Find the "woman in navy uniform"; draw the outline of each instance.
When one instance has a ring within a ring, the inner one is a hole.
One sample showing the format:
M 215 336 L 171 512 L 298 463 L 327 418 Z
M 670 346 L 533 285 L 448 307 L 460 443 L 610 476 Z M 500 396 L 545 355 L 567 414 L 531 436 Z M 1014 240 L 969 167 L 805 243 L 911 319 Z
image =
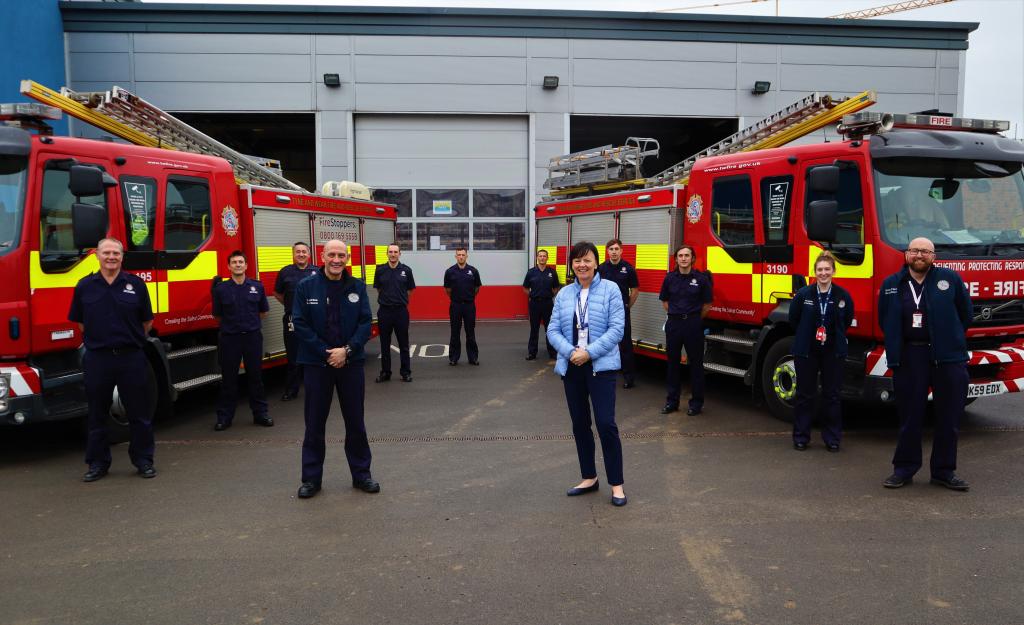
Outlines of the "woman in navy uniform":
M 300 282 L 297 288 L 292 313 L 299 344 L 297 361 L 304 367 L 305 401 L 305 432 L 302 450 L 301 484 L 297 495 L 300 499 L 314 497 L 321 488 L 326 449 L 325 428 L 335 391 L 338 395 L 345 426 L 344 449 L 352 477 L 352 487 L 368 493 L 379 493 L 380 485 L 370 476 L 371 455 L 364 419 L 365 376 L 365 344 L 370 338 L 372 316 L 365 283 L 353 277 L 346 269 L 348 249 L 342 241 L 330 240 L 323 247 L 323 267 L 316 275 Z
M 292 245 L 293 263 L 282 268 L 276 278 L 273 297 L 285 307 L 282 322 L 287 361 L 286 386 L 280 401 L 291 401 L 297 397 L 302 378 L 301 368 L 296 362 L 297 341 L 291 316 L 295 289 L 299 281 L 317 273 L 317 267 L 310 262 L 310 247 L 304 242 L 297 242 Z
M 529 299 L 528 306 L 530 321 L 530 333 L 528 341 L 528 352 L 526 360 L 533 360 L 537 357 L 539 326 L 543 323 L 546 327 L 549 323 L 553 305 L 553 296 L 561 286 L 556 271 L 552 268 L 547 266 L 548 252 L 544 250 L 538 250 L 536 260 L 536 265 L 527 272 L 522 286 Z M 549 358 L 555 358 L 557 354 L 544 333 Z
M 147 389 L 147 372 L 149 367 L 143 350 L 154 316 L 145 282 L 137 276 L 122 271 L 123 245 L 117 239 L 103 239 L 98 243 L 95 253 L 99 261 L 100 271 L 80 279 L 74 290 L 68 319 L 79 324 L 85 348 L 82 365 L 88 404 L 88 435 L 85 461 L 89 468 L 82 478 L 84 482 L 93 482 L 106 476 L 112 461 L 109 447 L 107 423 L 115 386 L 125 407 L 130 425 L 129 457 L 142 478 L 156 477 L 153 461 L 155 445 Z
M 262 283 L 246 277 L 247 261 L 245 254 L 239 249 L 229 254 L 228 263 L 231 279 L 215 283 L 212 292 L 213 315 L 220 323 L 218 351 L 222 375 L 221 391 L 214 430 L 222 431 L 231 427 L 236 409 L 239 363 L 244 362 L 248 387 L 249 402 L 254 424 L 268 427 L 273 426 L 273 420 L 269 418 L 262 377 L 263 338 L 262 333 L 262 321 L 269 309 L 268 303 Z
M 391 377 L 391 342 L 392 332 L 396 336 L 399 347 L 400 359 L 400 374 L 403 382 L 412 382 L 409 335 L 410 318 L 408 309 L 409 293 L 416 288 L 412 270 L 409 266 L 400 262 L 401 251 L 398 243 L 394 242 L 387 246 L 388 262 L 376 266 L 373 283 L 373 287 L 378 290 L 378 319 L 380 343 L 381 370 L 374 382 L 378 383 L 387 382 Z
M 840 448 L 842 424 L 841 415 L 840 387 L 844 362 L 848 352 L 846 330 L 854 320 L 854 304 L 848 292 L 833 282 L 835 267 L 834 257 L 827 251 L 817 255 L 814 266 L 816 282 L 798 290 L 789 304 L 789 321 L 795 332 L 792 350 L 796 376 L 796 398 L 794 410 L 793 445 L 797 451 L 807 450 L 819 389 L 818 379 L 820 373 L 823 418 L 822 437 L 828 451 L 837 453 Z
M 616 506 L 624 506 L 628 502 L 624 493 L 622 450 L 615 418 L 615 392 L 617 373 L 621 365 L 618 345 L 623 333 L 625 315 L 621 294 L 613 281 L 601 279 L 597 272 L 597 247 L 591 242 L 580 242 L 573 246 L 570 255 L 570 263 L 577 280 L 560 291 L 555 300 L 550 322 L 547 328 L 547 338 L 558 354 L 554 371 L 562 377 L 583 481 L 566 492 L 569 497 L 598 491 L 599 486 L 595 462 L 595 443 L 591 427 L 591 406 L 601 442 L 607 478 L 612 490 L 611 503 Z
M 665 327 L 667 362 L 667 399 L 660 413 L 667 414 L 678 410 L 681 392 L 681 351 L 685 347 L 690 374 L 691 394 L 687 414 L 692 416 L 701 413 L 704 401 L 704 335 L 702 319 L 710 309 L 712 300 L 712 286 L 707 274 L 692 268 L 696 255 L 693 246 L 683 245 L 675 249 L 674 256 L 677 267 L 665 275 L 659 296 L 667 316 Z

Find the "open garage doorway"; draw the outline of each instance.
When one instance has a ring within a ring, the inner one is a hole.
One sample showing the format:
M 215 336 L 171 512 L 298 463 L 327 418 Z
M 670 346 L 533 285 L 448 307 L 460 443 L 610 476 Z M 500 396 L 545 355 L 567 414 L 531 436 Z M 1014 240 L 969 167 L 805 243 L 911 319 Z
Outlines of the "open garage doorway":
M 307 190 L 316 192 L 316 170 L 315 115 L 310 113 L 172 113 L 177 118 L 226 145 L 244 154 L 280 161 L 284 177 Z
M 605 116 L 573 115 L 570 119 L 570 151 L 575 152 L 607 145 L 619 146 L 625 144 L 627 137 L 648 137 L 657 139 L 661 145 L 659 157 L 644 160 L 642 172 L 646 177 L 657 173 L 733 134 L 738 130 L 738 120 L 734 118 L 703 118 L 628 116 Z

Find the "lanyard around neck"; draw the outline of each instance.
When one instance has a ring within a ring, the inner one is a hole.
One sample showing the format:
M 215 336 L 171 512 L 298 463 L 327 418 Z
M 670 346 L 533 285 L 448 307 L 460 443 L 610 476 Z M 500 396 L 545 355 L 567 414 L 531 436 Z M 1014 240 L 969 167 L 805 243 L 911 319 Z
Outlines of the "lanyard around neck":
M 585 328 L 588 326 L 587 322 L 587 318 L 590 300 L 588 288 L 588 296 L 585 303 L 581 302 L 581 298 L 583 289 L 581 288 L 577 296 L 576 308 L 577 318 L 577 328 Z
M 913 278 L 907 281 L 912 291 L 912 297 L 914 301 L 916 310 L 920 310 L 920 303 L 923 297 L 925 289 L 924 285 L 922 284 L 922 289 L 919 295 L 915 288 Z
M 818 303 L 821 315 L 822 322 L 824 323 L 824 321 L 829 302 L 832 286 L 830 283 L 828 291 L 824 295 L 824 301 L 822 301 L 822 295 L 821 291 L 816 289 L 818 296 Z

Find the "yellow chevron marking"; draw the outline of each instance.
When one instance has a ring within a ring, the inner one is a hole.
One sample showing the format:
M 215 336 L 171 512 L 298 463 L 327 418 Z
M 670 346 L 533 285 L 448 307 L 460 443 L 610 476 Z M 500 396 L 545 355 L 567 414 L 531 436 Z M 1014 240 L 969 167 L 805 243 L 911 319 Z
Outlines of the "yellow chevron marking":
M 873 267 L 873 248 L 872 244 L 866 244 L 862 263 L 858 265 L 844 263 L 840 259 L 836 258 L 836 268 L 835 277 L 842 279 L 865 279 L 872 278 L 874 274 Z M 824 250 L 821 248 L 812 244 L 809 249 L 808 262 L 808 276 L 811 282 L 815 279 L 814 264 L 816 258 Z
M 707 267 L 712 273 L 748 275 L 753 274 L 753 267 L 752 263 L 742 263 L 734 261 L 722 247 L 707 247 Z
M 269 273 L 278 272 L 285 266 L 292 264 L 293 260 L 292 253 L 292 248 L 289 246 L 262 246 L 257 248 L 258 266 L 257 273 Z
M 195 259 L 184 269 L 167 271 L 168 282 L 181 282 L 203 280 L 209 280 L 214 276 L 218 275 L 217 256 L 217 252 L 212 250 L 199 253 Z
M 792 295 L 792 276 L 783 274 L 765 274 L 761 276 L 761 288 L 763 295 L 762 302 L 767 303 L 776 303 L 780 297 L 787 297 Z
M 636 269 L 668 271 L 668 265 L 669 253 L 668 244 L 636 244 Z
M 40 252 L 31 250 L 30 257 L 30 289 L 51 288 L 73 288 L 83 278 L 99 270 L 99 263 L 95 254 L 90 254 L 84 257 L 75 265 L 65 272 L 59 273 L 46 273 L 41 269 Z
M 157 291 L 158 295 L 157 302 L 157 310 L 154 312 L 163 313 L 169 312 L 169 282 L 159 282 L 157 285 Z

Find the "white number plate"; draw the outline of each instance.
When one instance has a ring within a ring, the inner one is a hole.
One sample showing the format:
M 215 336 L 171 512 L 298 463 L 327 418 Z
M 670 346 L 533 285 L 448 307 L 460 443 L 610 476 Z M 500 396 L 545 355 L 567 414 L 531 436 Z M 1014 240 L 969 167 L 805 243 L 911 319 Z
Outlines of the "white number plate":
M 979 397 L 1003 394 L 1007 392 L 1005 385 L 1001 382 L 991 382 L 993 383 L 973 384 L 969 385 L 967 396 L 969 398 Z

